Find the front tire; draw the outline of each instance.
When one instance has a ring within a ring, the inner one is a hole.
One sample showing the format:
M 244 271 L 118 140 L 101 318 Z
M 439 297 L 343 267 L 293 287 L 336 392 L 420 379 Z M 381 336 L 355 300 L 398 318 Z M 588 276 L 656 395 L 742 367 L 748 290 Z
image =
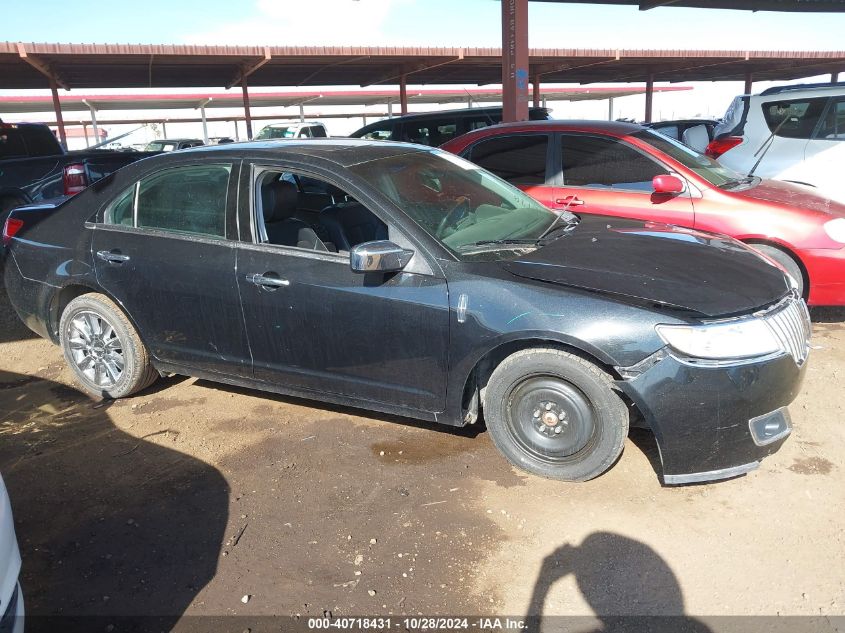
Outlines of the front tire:
M 797 289 L 800 296 L 806 298 L 808 295 L 804 280 L 802 269 L 795 259 L 789 254 L 779 248 L 763 244 L 750 244 L 749 246 L 778 263 L 789 275 L 793 277 L 797 284 Z
M 151 385 L 159 377 L 151 363 L 149 355 L 136 330 L 119 307 L 103 294 L 92 293 L 82 295 L 72 300 L 61 314 L 59 330 L 60 343 L 66 360 L 85 391 L 94 396 L 113 399 L 129 396 Z
M 629 425 L 627 408 L 614 391 L 611 377 L 592 363 L 562 350 L 536 347 L 518 352 L 505 359 L 492 374 L 485 389 L 484 410 L 486 424 L 495 445 L 513 465 L 546 478 L 568 481 L 585 481 L 598 476 L 610 468 L 621 455 Z

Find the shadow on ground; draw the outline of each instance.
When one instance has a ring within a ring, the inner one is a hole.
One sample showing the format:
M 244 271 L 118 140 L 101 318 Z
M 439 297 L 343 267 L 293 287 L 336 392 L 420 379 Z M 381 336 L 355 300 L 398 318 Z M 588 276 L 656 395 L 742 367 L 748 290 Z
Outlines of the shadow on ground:
M 616 534 L 604 532 L 591 533 L 580 545 L 563 545 L 545 557 L 535 583 L 525 620 L 531 633 L 572 630 L 574 618 L 560 617 L 543 618 L 547 599 L 554 583 L 572 574 L 581 594 L 596 616 L 597 625 L 591 633 L 630 632 L 648 631 L 652 633 L 709 633 L 710 629 L 696 619 L 686 616 L 682 591 L 673 571 L 657 552 L 641 542 Z M 577 630 L 586 632 L 582 618 Z
M 15 312 L 9 301 L 5 288 L 2 283 L 2 275 L 0 275 L 0 344 L 10 342 L 36 338 L 36 335 L 26 327 Z
M 215 573 L 228 518 L 229 487 L 223 476 L 214 468 L 194 458 L 159 444 L 175 431 L 166 426 L 144 438 L 135 438 L 116 427 L 109 416 L 110 401 L 95 402 L 76 390 L 51 381 L 0 371 L 0 469 L 9 489 L 23 561 L 21 580 L 25 595 L 28 631 L 108 630 L 109 618 L 121 616 L 159 616 L 155 629 L 167 631 Z M 120 630 L 142 630 L 125 622 Z M 79 616 L 100 616 L 96 624 Z M 59 620 L 54 616 L 78 616 Z

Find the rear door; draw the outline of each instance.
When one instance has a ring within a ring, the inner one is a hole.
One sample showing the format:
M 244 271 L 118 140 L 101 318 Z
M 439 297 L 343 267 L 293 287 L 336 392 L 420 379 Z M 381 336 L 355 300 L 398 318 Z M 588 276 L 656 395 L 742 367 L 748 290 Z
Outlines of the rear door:
M 694 226 L 694 210 L 689 188 L 683 194 L 656 194 L 651 181 L 655 176 L 670 173 L 669 168 L 640 150 L 617 138 L 592 134 L 562 133 L 555 144 L 561 151 L 561 186 L 555 189 L 553 209 L 566 209 L 579 214 L 604 215 L 654 221 L 690 227 Z
M 174 167 L 149 174 L 123 192 L 105 211 L 94 232 L 93 247 L 97 278 L 101 286 L 126 310 L 153 356 L 164 362 L 221 374 L 249 376 L 251 369 L 235 275 L 235 201 L 238 165 L 227 161 Z
M 820 193 L 845 202 L 845 179 L 841 177 L 842 167 L 845 162 L 845 96 L 832 99 L 815 132 L 813 137 L 807 144 L 805 150 L 804 177 L 808 183 L 818 186 Z
M 496 136 L 479 141 L 462 153 L 464 157 L 521 189 L 543 204 L 554 209 L 556 188 L 554 180 L 555 171 L 554 164 L 554 154 L 550 150 L 550 135 L 546 133 L 516 133 L 508 135 Z

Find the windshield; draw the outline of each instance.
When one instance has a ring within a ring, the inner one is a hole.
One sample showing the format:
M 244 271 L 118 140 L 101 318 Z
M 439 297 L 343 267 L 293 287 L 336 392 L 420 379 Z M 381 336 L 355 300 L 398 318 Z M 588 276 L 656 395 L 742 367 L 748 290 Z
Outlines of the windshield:
M 293 127 L 284 127 L 274 126 L 276 127 L 267 126 L 260 131 L 256 139 L 292 138 L 296 135 L 296 129 Z
M 514 241 L 532 246 L 559 216 L 511 185 L 468 161 L 443 151 L 412 151 L 350 166 L 350 170 L 366 180 L 389 198 L 427 232 L 459 256 L 478 250 L 509 248 L 500 241 Z
M 687 146 L 680 142 L 663 135 L 653 130 L 649 129 L 632 134 L 634 138 L 644 141 L 683 165 L 714 186 L 718 187 L 740 182 L 744 179 L 742 175 L 721 165 L 713 159 Z

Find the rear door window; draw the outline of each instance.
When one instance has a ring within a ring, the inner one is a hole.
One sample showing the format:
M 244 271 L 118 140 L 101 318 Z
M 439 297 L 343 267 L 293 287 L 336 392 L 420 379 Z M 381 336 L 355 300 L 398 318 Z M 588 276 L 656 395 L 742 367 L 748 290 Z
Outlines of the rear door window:
M 771 101 L 762 104 L 763 115 L 770 131 L 780 137 L 799 139 L 811 139 L 828 102 L 828 97 L 808 99 Z
M 4 127 L 0 127 L 0 158 L 24 157 L 28 155 L 27 145 L 24 141 L 20 128 Z
M 325 128 L 321 126 L 313 126 L 310 128 L 312 137 L 317 138 L 326 138 L 327 134 Z
M 377 126 L 372 128 L 368 131 L 360 136 L 360 138 L 371 140 L 391 140 L 393 137 L 393 132 L 394 126 L 393 122 L 388 121 L 380 124 Z
M 825 114 L 815 138 L 823 140 L 845 140 L 845 98 L 839 98 L 831 103 Z
M 525 134 L 491 138 L 480 142 L 472 147 L 468 159 L 514 185 L 541 185 L 547 182 L 547 161 L 549 138 L 547 134 Z
M 615 139 L 595 136 L 563 134 L 562 138 L 562 170 L 564 185 L 574 187 L 605 188 L 632 191 L 653 192 L 653 177 L 667 172 L 666 168 L 633 148 Z
M 191 234 L 225 237 L 226 203 L 231 165 L 207 165 L 172 168 L 140 180 L 135 212 L 135 225 L 140 228 L 152 228 Z M 120 216 L 125 218 L 125 211 L 121 209 Z

